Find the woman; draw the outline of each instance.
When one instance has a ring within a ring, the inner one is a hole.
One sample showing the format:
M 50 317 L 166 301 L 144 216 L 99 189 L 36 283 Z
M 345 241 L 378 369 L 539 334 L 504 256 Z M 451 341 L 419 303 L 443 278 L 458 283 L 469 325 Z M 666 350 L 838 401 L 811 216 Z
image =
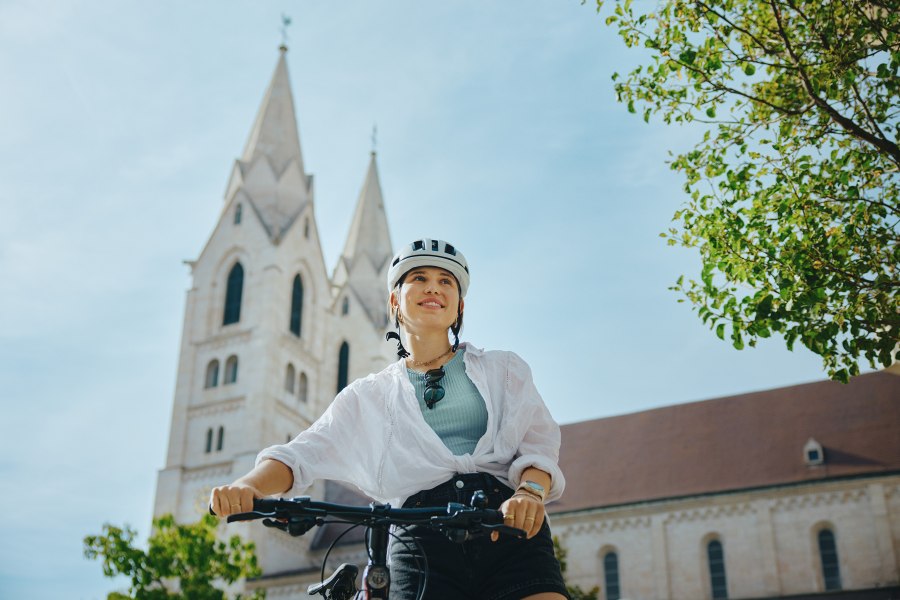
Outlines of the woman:
M 279 493 L 301 494 L 317 478 L 350 482 L 376 500 L 402 506 L 432 506 L 469 500 L 475 489 L 486 491 L 490 507 L 502 510 L 506 524 L 527 531 L 526 541 L 503 536 L 457 544 L 426 528 L 409 530 L 425 550 L 429 566 L 427 600 L 464 598 L 492 600 L 564 600 L 567 596 L 545 518 L 544 502 L 560 497 L 566 482 L 557 464 L 560 433 L 533 384 L 528 364 L 512 352 L 486 351 L 458 342 L 470 272 L 463 254 L 442 240 L 422 239 L 409 244 L 393 258 L 388 275 L 389 308 L 398 332 L 387 336 L 397 340 L 399 360 L 379 373 L 357 380 L 341 391 L 320 419 L 288 444 L 270 447 L 258 455 L 256 467 L 246 476 L 212 491 L 210 505 L 219 517 L 251 509 L 253 498 Z M 415 599 L 419 575 L 413 545 L 401 537 L 391 547 L 391 598 Z

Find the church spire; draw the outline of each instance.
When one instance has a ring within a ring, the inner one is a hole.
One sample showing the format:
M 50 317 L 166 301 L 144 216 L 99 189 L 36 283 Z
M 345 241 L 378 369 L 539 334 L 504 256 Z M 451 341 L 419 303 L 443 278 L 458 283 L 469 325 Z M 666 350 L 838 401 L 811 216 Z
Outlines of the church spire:
M 293 99 L 286 63 L 286 46 L 282 45 L 278 62 L 254 123 L 243 153 L 233 169 L 226 192 L 226 201 L 249 202 L 273 243 L 279 244 L 296 219 L 313 198 L 312 176 L 305 173 L 303 163 Z
M 341 258 L 349 269 L 357 261 L 367 259 L 378 272 L 391 257 L 393 252 L 377 167 L 376 154 L 373 150 L 366 177 L 358 199 L 354 216 Z
M 383 288 L 387 268 L 393 252 L 377 167 L 376 153 L 372 151 L 367 173 L 361 190 L 348 236 L 334 275 L 333 282 L 336 286 L 342 287 L 349 286 L 363 304 L 372 321 L 379 326 L 383 326 L 385 302 Z
M 267 89 L 241 159 L 244 164 L 251 164 L 262 155 L 268 158 L 275 173 L 280 175 L 292 160 L 296 160 L 300 172 L 304 173 L 302 156 L 293 100 L 286 62 L 287 46 L 281 45 L 278 63 L 270 83 Z

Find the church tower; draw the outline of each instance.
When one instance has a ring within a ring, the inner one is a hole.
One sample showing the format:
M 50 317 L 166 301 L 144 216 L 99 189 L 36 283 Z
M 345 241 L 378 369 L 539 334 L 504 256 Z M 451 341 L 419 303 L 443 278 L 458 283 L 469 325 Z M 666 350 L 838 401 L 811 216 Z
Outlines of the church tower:
M 286 441 L 313 423 L 347 382 L 382 368 L 395 359 L 391 345 L 383 340 L 387 328 L 385 278 L 392 250 L 374 151 L 344 248 L 333 278 L 328 277 L 315 219 L 313 177 L 305 172 L 286 60 L 287 47 L 282 46 L 278 62 L 241 157 L 235 161 L 226 189 L 223 208 L 213 232 L 197 259 L 189 262 L 193 282 L 187 296 L 166 464 L 159 473 L 154 514 L 172 513 L 181 522 L 195 521 L 205 510 L 210 488 L 233 480 L 252 468 L 257 453 L 264 447 Z M 231 526 L 228 531 L 256 541 L 261 567 L 268 575 L 310 566 L 309 540 L 280 540 L 262 527 Z M 309 494 L 322 497 L 326 486 L 318 484 Z

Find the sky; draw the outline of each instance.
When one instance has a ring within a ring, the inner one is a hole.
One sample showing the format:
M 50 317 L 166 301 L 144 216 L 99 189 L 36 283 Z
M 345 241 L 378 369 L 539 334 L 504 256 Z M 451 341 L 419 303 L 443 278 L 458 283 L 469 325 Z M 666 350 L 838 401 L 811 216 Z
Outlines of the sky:
M 273 1 L 0 0 L 0 387 L 4 399 L 0 431 L 0 541 L 0 598 L 101 598 L 124 583 L 103 578 L 100 564 L 82 557 L 82 537 L 99 532 L 104 522 L 132 525 L 144 540 L 150 524 L 157 471 L 164 466 L 189 270 L 182 261 L 196 258 L 218 219 L 232 162 L 240 155 L 278 58 L 282 13 L 291 16 L 287 54 L 306 169 L 315 176 L 317 223 L 328 268 L 333 268 L 344 242 L 372 148 L 373 125 L 388 220 L 394 246 L 425 236 L 447 239 L 466 254 L 472 273 L 463 338 L 481 347 L 514 350 L 529 362 L 547 405 L 561 424 L 824 379 L 819 359 L 801 347 L 789 353 L 779 337 L 739 352 L 717 338 L 669 288 L 680 275 L 700 272 L 697 251 L 668 247 L 659 235 L 685 200 L 681 178 L 668 168 L 669 153 L 691 148 L 703 130 L 645 122 L 616 102 L 611 78 L 645 57 L 624 47 L 590 2 L 556 0 L 423 2 L 419 0 Z

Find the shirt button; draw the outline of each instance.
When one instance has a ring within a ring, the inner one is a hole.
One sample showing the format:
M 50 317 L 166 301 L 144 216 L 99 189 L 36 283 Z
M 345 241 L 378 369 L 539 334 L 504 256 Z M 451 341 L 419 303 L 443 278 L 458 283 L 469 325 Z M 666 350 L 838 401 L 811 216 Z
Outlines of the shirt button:
M 458 489 L 459 487 L 459 489 L 463 488 L 465 484 L 464 483 L 462 480 L 457 480 L 455 484 Z

